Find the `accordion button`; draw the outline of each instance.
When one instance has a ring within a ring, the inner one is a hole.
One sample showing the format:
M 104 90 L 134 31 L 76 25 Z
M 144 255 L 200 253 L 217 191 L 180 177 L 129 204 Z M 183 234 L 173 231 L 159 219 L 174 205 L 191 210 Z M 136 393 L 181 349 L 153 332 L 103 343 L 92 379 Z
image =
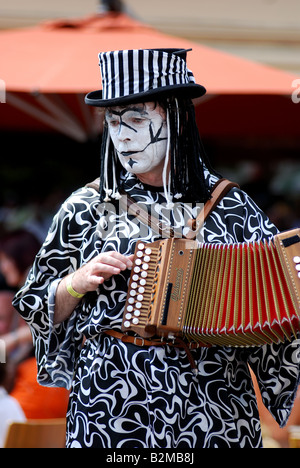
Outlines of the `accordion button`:
M 143 286 L 145 286 L 147 282 L 146 281 L 145 279 L 141 279 L 140 281 L 140 285 Z
M 141 314 L 142 313 L 138 310 L 135 310 L 134 312 L 134 316 L 139 317 Z
M 145 264 L 143 264 L 142 269 L 144 270 L 148 270 L 149 266 L 147 263 Z
M 137 318 L 133 318 L 132 322 L 134 325 L 138 325 L 139 323 L 139 319 Z
M 136 265 L 140 266 L 142 264 L 142 260 L 140 259 L 136 259 L 135 262 Z
M 126 328 L 130 328 L 131 324 L 129 321 L 125 321 L 124 323 L 124 327 Z
M 142 255 L 144 255 L 142 251 L 138 251 L 136 254 L 137 257 L 140 258 L 144 256 Z
M 148 273 L 146 271 L 142 271 L 141 273 L 141 277 L 145 279 L 146 277 L 147 279 Z
M 125 315 L 126 320 L 131 320 L 132 318 L 132 314 L 128 313 Z
M 138 249 L 140 250 L 144 250 L 145 246 L 143 243 L 139 243 L 141 244 L 138 244 Z
M 134 290 L 130 290 L 130 296 L 134 297 L 135 295 L 136 297 L 136 291 Z
M 137 289 L 138 285 L 136 282 L 132 282 L 131 287 L 133 289 Z
M 133 274 L 132 280 L 135 282 L 139 280 L 139 276 L 135 274 L 134 276 Z
M 128 306 L 127 307 L 127 311 L 129 312 L 133 312 L 133 307 L 134 306 L 130 305 Z
M 141 271 L 140 267 L 136 266 L 135 268 L 134 266 L 134 273 L 139 273 Z
M 294 263 L 298 264 L 299 262 L 300 264 L 300 257 L 299 256 L 295 256 L 293 259 Z
M 130 304 L 134 304 L 135 300 L 133 297 L 129 297 L 128 299 L 128 303 Z
M 141 301 L 143 300 L 143 296 L 142 298 L 138 299 L 140 301 L 136 303 L 135 306 L 137 309 L 141 309 L 142 308 L 142 304 Z
M 299 271 L 300 271 L 300 264 L 297 264 L 296 266 L 296 270 Z
M 150 256 L 145 256 L 143 260 L 145 260 L 143 261 L 147 263 L 150 262 Z
M 152 252 L 151 248 L 146 248 L 145 253 L 146 255 L 150 255 Z

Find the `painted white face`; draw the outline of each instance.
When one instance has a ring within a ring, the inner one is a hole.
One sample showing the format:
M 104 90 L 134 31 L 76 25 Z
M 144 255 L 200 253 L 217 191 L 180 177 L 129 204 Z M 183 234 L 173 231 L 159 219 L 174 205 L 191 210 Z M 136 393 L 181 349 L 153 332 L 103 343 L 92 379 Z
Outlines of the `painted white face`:
M 166 156 L 168 132 L 166 122 L 166 116 L 164 110 L 159 106 L 152 103 L 147 103 L 143 104 L 132 104 L 125 107 L 115 107 L 107 109 L 106 114 L 106 119 L 108 126 L 110 135 L 122 166 L 129 172 L 136 174 L 143 174 L 151 171 L 157 167 Z

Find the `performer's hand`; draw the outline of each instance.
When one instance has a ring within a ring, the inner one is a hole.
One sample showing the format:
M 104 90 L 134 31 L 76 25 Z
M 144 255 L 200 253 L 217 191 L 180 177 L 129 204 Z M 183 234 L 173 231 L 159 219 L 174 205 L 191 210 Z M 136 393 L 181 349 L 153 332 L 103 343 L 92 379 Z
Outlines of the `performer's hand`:
M 107 280 L 114 275 L 120 274 L 120 272 L 132 267 L 133 255 L 126 256 L 114 251 L 110 251 L 100 254 L 85 265 L 76 271 L 73 277 L 72 284 L 73 289 L 79 293 L 84 294 L 90 291 L 96 290 L 100 284 Z

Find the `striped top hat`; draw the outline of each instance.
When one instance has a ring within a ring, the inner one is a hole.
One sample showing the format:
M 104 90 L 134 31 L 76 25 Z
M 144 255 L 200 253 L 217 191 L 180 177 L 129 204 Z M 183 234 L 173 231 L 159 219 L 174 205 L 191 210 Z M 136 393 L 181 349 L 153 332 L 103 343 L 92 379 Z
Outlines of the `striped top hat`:
M 206 91 L 204 87 L 195 83 L 193 73 L 187 68 L 186 59 L 187 50 L 177 49 L 139 49 L 135 50 L 124 50 L 99 53 L 99 61 L 102 78 L 102 90 L 94 91 L 86 95 L 85 102 L 90 105 L 100 107 L 106 107 L 124 105 L 129 103 L 150 101 L 169 96 L 174 95 L 192 99 L 204 95 Z

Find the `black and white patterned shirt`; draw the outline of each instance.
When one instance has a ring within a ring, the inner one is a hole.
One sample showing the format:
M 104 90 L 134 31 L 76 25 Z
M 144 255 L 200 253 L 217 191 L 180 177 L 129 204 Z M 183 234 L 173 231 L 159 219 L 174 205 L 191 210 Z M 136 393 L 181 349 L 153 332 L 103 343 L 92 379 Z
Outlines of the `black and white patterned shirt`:
M 14 304 L 31 328 L 34 338 L 38 368 L 38 380 L 42 385 L 71 387 L 67 432 L 67 447 L 143 448 L 260 447 L 262 443 L 258 411 L 249 366 L 257 377 L 264 403 L 280 425 L 284 425 L 288 419 L 299 383 L 300 341 L 294 338 L 289 342 L 252 348 L 210 347 L 192 351 L 199 373 L 197 377 L 193 374 L 185 351 L 169 346 L 144 348 L 122 342 L 102 333 L 106 329 L 120 330 L 127 291 L 129 272 L 123 272 L 107 281 L 95 292 L 87 294 L 68 320 L 55 326 L 53 320 L 56 289 L 61 279 L 104 251 L 116 250 L 126 255 L 133 253 L 141 228 L 133 217 L 124 212 L 118 213 L 108 204 L 99 204 L 99 193 L 91 188 L 84 187 L 72 194 L 63 204 L 54 219 L 52 226 L 23 288 L 16 296 Z M 270 238 L 278 231 L 250 198 L 240 189 L 234 188 L 227 194 L 207 220 L 204 231 L 205 243 L 223 243 L 250 242 Z M 159 208 L 165 200 L 162 193 L 146 190 L 134 175 L 126 175 L 123 185 L 125 191 L 137 202 L 160 211 L 159 215 L 164 218 L 164 212 Z M 148 226 L 143 231 L 143 241 L 151 242 L 159 238 Z M 175 212 L 169 219 L 179 227 L 181 222 Z M 212 186 L 217 178 L 206 173 L 207 182 Z

